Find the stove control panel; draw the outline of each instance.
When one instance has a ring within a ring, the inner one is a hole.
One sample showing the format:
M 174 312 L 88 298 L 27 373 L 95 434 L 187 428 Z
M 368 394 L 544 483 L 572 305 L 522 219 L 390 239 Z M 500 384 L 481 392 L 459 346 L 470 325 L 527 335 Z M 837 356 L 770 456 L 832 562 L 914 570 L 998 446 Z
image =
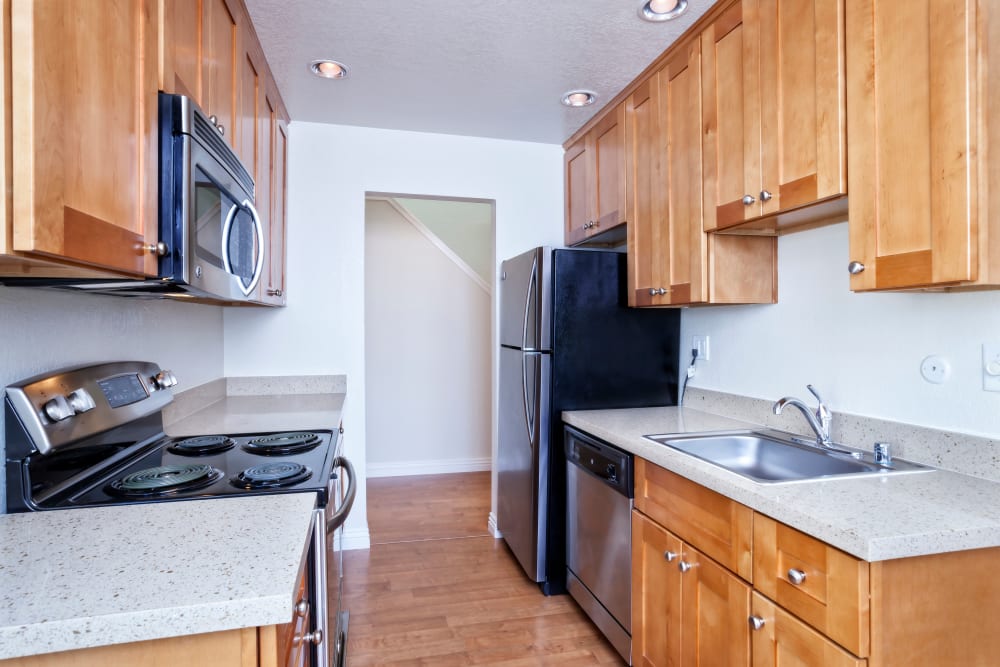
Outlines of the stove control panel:
M 40 376 L 9 385 L 6 392 L 8 413 L 13 412 L 29 435 L 33 450 L 43 455 L 84 438 L 116 427 L 159 411 L 173 400 L 171 388 L 178 383 L 173 373 L 148 362 L 114 362 L 96 365 L 71 368 Z

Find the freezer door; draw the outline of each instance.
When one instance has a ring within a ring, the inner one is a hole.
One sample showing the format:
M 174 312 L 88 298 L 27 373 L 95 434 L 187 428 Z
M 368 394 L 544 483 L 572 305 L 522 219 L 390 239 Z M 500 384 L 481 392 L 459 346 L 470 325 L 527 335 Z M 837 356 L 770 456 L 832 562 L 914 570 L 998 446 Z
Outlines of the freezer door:
M 551 348 L 550 339 L 549 315 L 551 311 L 548 267 L 551 248 L 539 247 L 516 257 L 503 261 L 501 267 L 500 300 L 500 345 L 508 347 L 529 350 L 547 350 Z
M 550 356 L 543 353 L 524 353 L 516 349 L 500 348 L 500 365 L 498 480 L 498 529 L 527 574 L 535 581 L 544 580 L 549 436 L 548 394 L 550 373 Z

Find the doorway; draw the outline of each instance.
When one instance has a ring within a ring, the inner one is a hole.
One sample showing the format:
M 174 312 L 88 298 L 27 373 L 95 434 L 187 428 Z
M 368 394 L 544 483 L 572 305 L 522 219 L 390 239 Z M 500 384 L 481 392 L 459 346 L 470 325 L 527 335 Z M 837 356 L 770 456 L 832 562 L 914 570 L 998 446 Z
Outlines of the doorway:
M 365 344 L 367 477 L 380 477 L 490 470 L 492 430 L 491 331 L 492 296 L 496 262 L 494 247 L 494 201 L 395 195 L 368 195 L 365 210 Z

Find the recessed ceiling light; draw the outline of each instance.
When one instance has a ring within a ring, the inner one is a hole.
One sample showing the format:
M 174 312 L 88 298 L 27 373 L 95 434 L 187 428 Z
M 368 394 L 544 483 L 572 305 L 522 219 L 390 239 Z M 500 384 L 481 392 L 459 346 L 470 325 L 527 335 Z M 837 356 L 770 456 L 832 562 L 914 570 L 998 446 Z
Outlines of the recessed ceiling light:
M 594 103 L 596 99 L 596 93 L 585 90 L 576 90 L 565 93 L 561 100 L 562 104 L 569 107 L 581 107 L 588 106 Z
M 647 0 L 638 10 L 639 17 L 645 20 L 655 22 L 665 21 L 677 18 L 685 11 L 688 5 L 688 0 Z
M 336 79 L 341 79 L 346 77 L 348 73 L 347 67 L 343 64 L 333 60 L 323 59 L 314 61 L 309 64 L 310 71 L 315 75 L 323 78 Z

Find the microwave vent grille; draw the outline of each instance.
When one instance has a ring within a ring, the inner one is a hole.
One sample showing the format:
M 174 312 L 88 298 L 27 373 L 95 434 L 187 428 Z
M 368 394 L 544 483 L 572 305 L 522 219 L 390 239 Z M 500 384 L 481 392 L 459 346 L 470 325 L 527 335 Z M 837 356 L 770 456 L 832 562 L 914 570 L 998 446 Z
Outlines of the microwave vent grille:
M 208 148 L 224 165 L 232 175 L 249 194 L 251 198 L 255 197 L 255 185 L 253 179 L 231 149 L 225 142 L 217 130 L 199 113 L 194 113 L 194 135 L 197 140 Z

